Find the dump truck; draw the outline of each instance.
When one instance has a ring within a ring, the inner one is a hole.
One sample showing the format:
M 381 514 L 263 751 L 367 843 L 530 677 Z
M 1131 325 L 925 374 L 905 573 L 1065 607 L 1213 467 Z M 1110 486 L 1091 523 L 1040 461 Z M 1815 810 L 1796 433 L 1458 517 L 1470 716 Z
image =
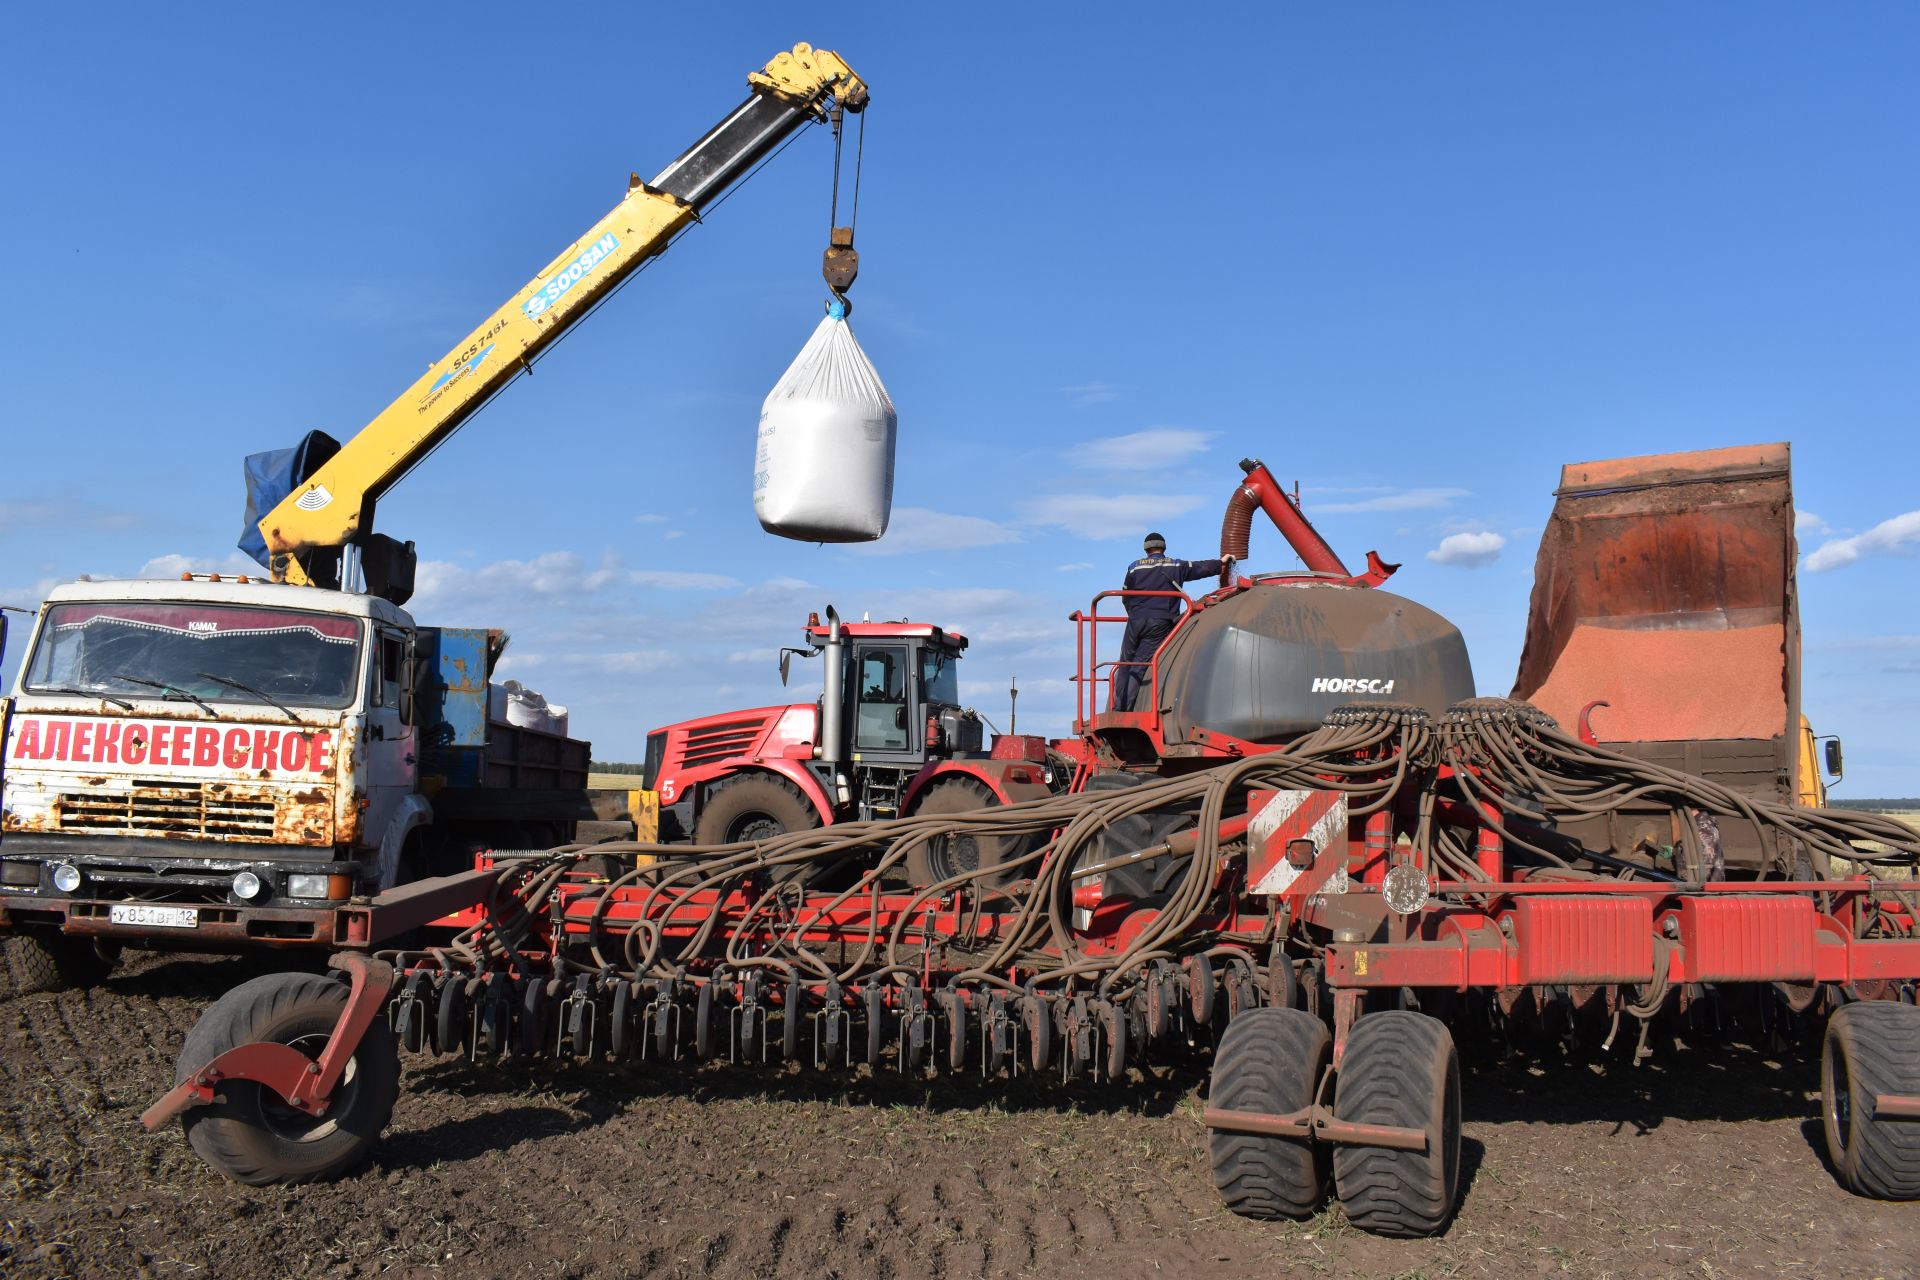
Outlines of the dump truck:
M 1772 443 L 1567 464 L 1538 551 L 1524 646 L 1511 696 L 1533 703 L 1590 744 L 1722 784 L 1757 801 L 1819 807 L 1827 799 L 1824 772 L 1838 777 L 1844 764 L 1840 741 L 1816 736 L 1801 706 L 1800 627 L 1789 444 Z M 1627 806 L 1565 823 L 1567 833 L 1623 856 L 1646 857 L 1704 879 L 1724 875 L 1726 865 L 1799 879 L 1815 869 L 1804 845 L 1777 843 L 1777 830 L 1736 814 L 1714 822 L 1705 833 L 1681 829 L 1661 806 Z

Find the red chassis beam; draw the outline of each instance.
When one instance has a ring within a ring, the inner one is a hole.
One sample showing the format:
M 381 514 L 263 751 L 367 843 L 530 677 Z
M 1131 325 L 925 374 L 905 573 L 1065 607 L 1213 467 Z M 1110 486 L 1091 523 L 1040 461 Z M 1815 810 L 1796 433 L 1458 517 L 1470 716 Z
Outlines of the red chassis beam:
M 1327 947 L 1327 979 L 1334 987 L 1493 987 L 1669 982 L 1855 982 L 1920 977 L 1920 938 L 1870 939 L 1855 938 L 1842 920 L 1819 909 L 1811 890 L 1843 900 L 1871 892 L 1871 881 L 1680 884 L 1625 882 L 1441 884 L 1441 890 L 1489 898 L 1487 905 L 1440 904 L 1418 919 L 1421 936 L 1379 941 L 1335 941 Z

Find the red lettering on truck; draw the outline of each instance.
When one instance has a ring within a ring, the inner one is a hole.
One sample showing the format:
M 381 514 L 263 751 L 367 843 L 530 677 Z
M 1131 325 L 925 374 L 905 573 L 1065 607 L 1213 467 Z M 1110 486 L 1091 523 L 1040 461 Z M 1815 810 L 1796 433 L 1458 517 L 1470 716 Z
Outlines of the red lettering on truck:
M 248 768 L 293 773 L 324 774 L 333 770 L 333 735 L 329 731 L 263 727 L 92 719 L 65 720 L 18 716 L 7 747 L 11 760 L 135 766 L 177 766 L 203 770 Z

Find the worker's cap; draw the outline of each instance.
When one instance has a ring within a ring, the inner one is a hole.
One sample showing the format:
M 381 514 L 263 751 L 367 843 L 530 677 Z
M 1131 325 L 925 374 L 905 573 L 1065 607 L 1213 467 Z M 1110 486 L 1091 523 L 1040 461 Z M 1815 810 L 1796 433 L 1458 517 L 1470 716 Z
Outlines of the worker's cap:
M 1167 544 L 1163 536 L 1156 532 L 1149 532 L 1144 541 L 1144 550 L 1151 552 L 1164 550 Z

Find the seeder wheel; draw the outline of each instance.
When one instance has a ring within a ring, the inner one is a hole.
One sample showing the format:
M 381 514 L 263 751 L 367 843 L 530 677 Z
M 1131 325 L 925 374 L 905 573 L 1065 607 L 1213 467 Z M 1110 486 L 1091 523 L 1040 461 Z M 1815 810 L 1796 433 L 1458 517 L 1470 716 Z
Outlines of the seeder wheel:
M 1426 1130 L 1426 1151 L 1411 1151 L 1369 1146 L 1342 1145 L 1335 1148 L 1333 1164 L 1336 1186 L 1346 1216 L 1359 1228 L 1383 1236 L 1414 1237 L 1436 1234 L 1444 1227 L 1456 1204 L 1460 1166 L 1460 1085 L 1458 1059 L 1450 1031 L 1436 1019 L 1407 1011 L 1393 1010 L 1364 1015 L 1353 1024 L 1336 1082 L 1335 1116 L 1341 1121 Z
M 1283 1116 L 1311 1105 L 1331 1057 L 1332 1039 L 1323 1022 L 1302 1010 L 1280 1007 L 1250 1009 L 1227 1025 L 1216 1054 L 1209 1092 L 1210 1107 Z M 1216 1130 L 1209 1139 L 1213 1178 L 1228 1208 L 1237 1214 L 1260 1219 L 1304 1219 L 1312 1216 L 1325 1196 L 1328 1178 L 1327 1151 L 1323 1146 L 1289 1138 Z
M 189 1142 L 205 1161 L 231 1178 L 252 1185 L 292 1184 L 337 1176 L 362 1160 L 390 1119 L 398 1089 L 399 1063 L 393 1035 L 383 1019 L 376 1018 L 366 1031 L 333 1092 L 332 1105 L 324 1116 L 315 1117 L 288 1107 L 276 1093 L 253 1081 L 231 1078 L 220 1082 L 220 1101 L 186 1111 L 181 1119 Z M 313 975 L 281 973 L 261 976 L 230 991 L 207 1010 L 186 1037 L 176 1066 L 176 1085 L 231 1048 L 262 1041 L 287 1045 L 317 1059 L 347 1004 L 348 988 L 340 982 Z
M 1920 1097 L 1920 1009 L 1888 1002 L 1849 1003 L 1834 1014 L 1827 1025 L 1822 1062 L 1822 1112 L 1829 1158 L 1842 1183 L 1855 1193 L 1876 1198 L 1906 1200 L 1920 1198 L 1920 1119 L 1889 1118 L 1876 1114 L 1877 1097 Z

